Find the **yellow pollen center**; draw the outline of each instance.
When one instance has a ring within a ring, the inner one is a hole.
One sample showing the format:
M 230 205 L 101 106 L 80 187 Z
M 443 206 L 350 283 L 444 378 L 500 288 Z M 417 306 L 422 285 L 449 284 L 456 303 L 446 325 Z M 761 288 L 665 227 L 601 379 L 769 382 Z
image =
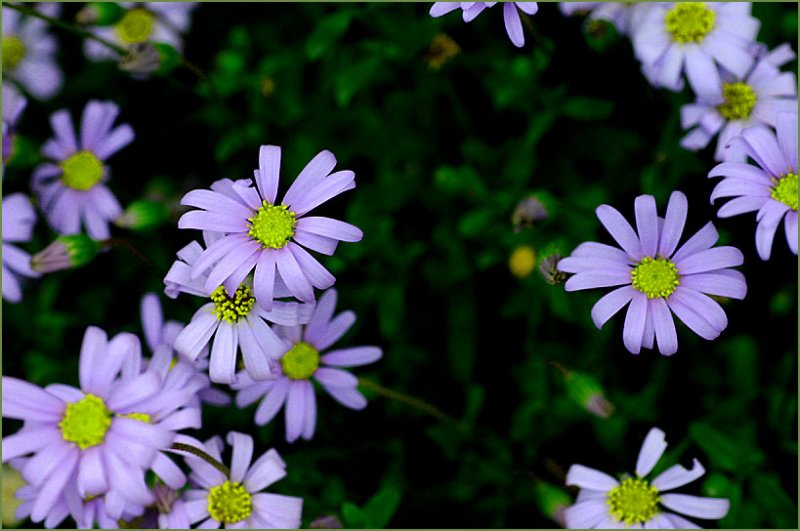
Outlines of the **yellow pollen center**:
M 2 70 L 13 70 L 26 55 L 26 45 L 20 38 L 13 36 L 7 36 L 2 38 Z
M 128 418 L 149 424 L 153 423 L 150 415 L 145 413 L 130 413 L 128 414 L 122 414 L 117 416 L 124 418 Z
M 646 294 L 648 298 L 667 297 L 672 294 L 680 283 L 680 276 L 674 263 L 668 259 L 660 258 L 645 257 L 634 268 L 631 273 L 632 284 L 634 288 Z
M 679 2 L 666 13 L 665 20 L 666 29 L 672 36 L 674 41 L 684 44 L 701 42 L 714 27 L 715 21 L 715 12 L 702 2 Z
M 116 26 L 116 31 L 119 38 L 124 44 L 137 44 L 145 42 L 153 33 L 155 17 L 150 11 L 142 8 L 136 8 L 128 11 Z
M 207 499 L 208 502 L 207 509 L 210 516 L 217 521 L 223 523 L 236 523 L 246 519 L 252 514 L 252 499 L 250 493 L 238 482 L 226 481 L 222 484 L 214 487 L 210 489 Z
M 317 350 L 305 342 L 301 342 L 294 345 L 280 360 L 284 374 L 291 379 L 296 380 L 304 380 L 309 378 L 315 373 L 319 366 L 319 354 Z
M 255 303 L 255 299 L 251 294 L 249 286 L 241 284 L 232 297 L 229 296 L 227 291 L 223 285 L 219 287 L 209 296 L 215 305 L 213 312 L 217 319 L 235 323 L 250 313 Z
M 251 227 L 248 234 L 257 241 L 265 248 L 277 249 L 285 246 L 294 234 L 296 225 L 296 214 L 288 209 L 285 205 L 272 205 L 265 200 L 257 212 L 248 221 Z
M 771 196 L 774 199 L 786 205 L 794 211 L 798 210 L 798 173 L 788 173 L 777 180 L 772 189 Z
M 92 188 L 102 179 L 103 171 L 103 165 L 92 152 L 85 151 L 79 151 L 60 163 L 62 174 L 61 180 L 65 186 L 81 191 L 86 191 Z
M 77 402 L 67 404 L 62 420 L 58 425 L 61 430 L 63 439 L 66 441 L 75 443 L 82 450 L 98 445 L 103 443 L 106 434 L 111 424 L 112 413 L 106 406 L 103 400 L 99 397 L 91 394 L 87 394 Z
M 625 478 L 619 486 L 609 491 L 607 501 L 610 507 L 610 513 L 628 525 L 645 523 L 656 515 L 656 507 L 659 500 L 658 490 L 642 479 Z
M 756 104 L 757 98 L 755 91 L 747 84 L 743 82 L 737 82 L 733 83 L 723 83 L 723 97 L 725 102 L 717 107 L 721 115 L 728 120 L 743 120 L 748 118 Z

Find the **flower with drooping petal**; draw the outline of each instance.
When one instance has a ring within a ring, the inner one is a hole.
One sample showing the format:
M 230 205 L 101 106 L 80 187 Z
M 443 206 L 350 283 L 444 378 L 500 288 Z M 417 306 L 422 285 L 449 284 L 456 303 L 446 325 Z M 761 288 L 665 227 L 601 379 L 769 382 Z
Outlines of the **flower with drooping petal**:
M 319 383 L 336 401 L 348 408 L 359 410 L 367 406 L 367 399 L 357 390 L 358 379 L 349 372 L 339 368 L 356 367 L 375 362 L 382 357 L 381 349 L 374 346 L 353 347 L 324 352 L 348 331 L 355 321 L 355 313 L 347 311 L 333 317 L 337 298 L 336 290 L 330 289 L 322 295 L 307 326 L 287 327 L 277 327 L 278 333 L 290 340 L 293 347 L 280 358 L 278 379 L 272 381 L 254 382 L 243 374 L 234 388 L 238 390 L 236 402 L 239 407 L 245 407 L 261 399 L 255 414 L 255 424 L 264 425 L 270 422 L 285 403 L 286 437 L 288 442 L 294 442 L 300 437 L 310 441 L 315 432 L 317 413 L 316 397 L 312 379 Z
M 747 158 L 744 151 L 728 147 L 732 138 L 739 135 L 745 128 L 758 125 L 775 127 L 779 112 L 797 112 L 798 105 L 795 73 L 789 72 L 780 72 L 779 67 L 796 57 L 794 53 L 786 43 L 761 58 L 744 79 L 725 72 L 721 72 L 723 82 L 712 97 L 699 97 L 695 103 L 681 107 L 681 119 L 684 129 L 693 128 L 680 143 L 685 149 L 696 150 L 705 148 L 713 137 L 719 133 L 714 160 L 742 162 Z
M 12 81 L 36 99 L 50 99 L 60 90 L 63 83 L 63 75 L 55 57 L 57 46 L 55 38 L 50 35 L 47 23 L 41 19 L 25 16 L 12 9 L 3 7 L 2 12 L 2 69 L 4 82 Z M 39 10 L 46 11 L 51 7 L 39 6 Z
M 664 431 L 653 427 L 646 437 L 639 453 L 634 476 L 624 474 L 619 480 L 600 471 L 577 464 L 570 467 L 566 480 L 566 485 L 581 487 L 576 502 L 565 511 L 566 527 L 572 529 L 696 529 L 697 525 L 676 513 L 700 519 L 722 519 L 728 512 L 731 503 L 726 499 L 701 497 L 667 492 L 687 484 L 703 476 L 706 471 L 697 459 L 693 460 L 692 468 L 688 470 L 679 464 L 674 465 L 651 480 L 646 479 L 662 456 L 667 446 Z
M 633 43 L 636 55 L 642 63 L 644 73 L 653 85 L 676 91 L 682 90 L 684 83 L 681 73 L 685 72 L 690 85 L 699 97 L 713 97 L 722 83 L 717 65 L 743 79 L 754 62 L 751 49 L 761 23 L 751 15 L 751 4 L 747 2 L 677 2 L 672 3 L 654 3 L 643 18 L 640 27 L 633 32 Z
M 2 86 L 2 152 L 3 176 L 4 178 L 5 165 L 12 154 L 13 146 L 13 141 L 16 125 L 22 112 L 26 106 L 27 101 L 12 84 L 7 83 Z
M 22 298 L 21 277 L 35 278 L 40 276 L 30 265 L 31 255 L 11 243 L 24 243 L 31 240 L 33 229 L 36 219 L 36 214 L 29 198 L 21 193 L 15 193 L 2 199 L 2 294 L 4 299 L 10 302 L 19 302 Z
M 89 326 L 84 337 L 79 362 L 80 389 L 56 383 L 43 388 L 13 377 L 3 377 L 2 409 L 4 417 L 24 420 L 24 426 L 16 433 L 2 439 L 2 462 L 31 455 L 22 470 L 23 478 L 39 492 L 30 508 L 31 520 L 40 522 L 49 516 L 65 493 L 74 488 L 83 500 L 103 495 L 107 516 L 119 519 L 128 506 L 146 506 L 154 501 L 145 481 L 145 472 L 150 469 L 169 486 L 178 490 L 185 483 L 186 477 L 176 464 L 160 451 L 171 446 L 177 430 L 200 427 L 200 410 L 187 406 L 200 388 L 191 380 L 182 388 L 167 385 L 155 371 L 142 371 L 141 347 L 137 337 L 127 333 L 120 333 L 109 341 L 104 331 Z
M 559 261 L 558 270 L 575 274 L 564 284 L 567 291 L 617 286 L 622 286 L 607 294 L 596 303 L 591 312 L 592 319 L 598 328 L 630 302 L 624 324 L 623 343 L 631 353 L 638 354 L 643 346 L 652 349 L 656 339 L 660 353 L 668 356 L 677 352 L 678 340 L 672 312 L 696 334 L 708 340 L 715 339 L 727 327 L 727 317 L 721 306 L 707 295 L 743 299 L 747 289 L 742 273 L 729 268 L 743 264 L 743 255 L 738 249 L 729 246 L 713 247 L 719 236 L 711 221 L 678 248 L 688 212 L 687 198 L 680 192 L 672 192 L 664 219 L 658 216 L 655 198 L 649 195 L 638 196 L 635 201 L 636 232 L 617 210 L 607 204 L 596 208 L 597 217 L 622 249 L 595 242 L 585 242 L 578 246 L 570 256 Z
M 652 4 L 648 2 L 559 2 L 559 8 L 564 15 L 587 14 L 589 20 L 603 20 L 612 23 L 620 35 L 632 35 L 641 25 L 641 21 Z
M 782 220 L 788 245 L 794 254 L 798 255 L 798 113 L 779 113 L 777 121 L 777 134 L 763 127 L 746 128 L 741 136 L 736 137 L 731 141 L 756 162 L 758 166 L 737 162 L 723 162 L 709 172 L 709 177 L 725 177 L 712 192 L 711 201 L 724 197 L 734 197 L 719 209 L 718 216 L 722 218 L 757 211 L 756 248 L 762 260 L 769 260 L 775 234 Z
M 197 2 L 122 2 L 118 4 L 126 9 L 118 23 L 111 26 L 94 27 L 89 30 L 100 37 L 124 47 L 146 43 L 165 43 L 173 47 L 180 53 L 183 48 L 183 33 L 189 28 L 191 12 L 197 7 Z M 91 39 L 84 39 L 84 52 L 90 60 L 119 60 L 118 55 L 112 50 L 98 42 Z
M 237 288 L 230 279 L 242 280 L 251 270 L 255 269 L 253 285 L 255 296 L 265 311 L 271 310 L 277 278 L 281 279 L 293 296 L 304 302 L 314 302 L 314 288 L 326 289 L 333 285 L 336 278 L 303 248 L 331 256 L 340 241 L 355 242 L 362 240 L 363 232 L 353 225 L 326 217 L 306 216 L 311 210 L 343 192 L 355 188 L 355 177 L 352 171 L 345 170 L 330 174 L 337 162 L 331 151 L 322 151 L 309 162 L 289 188 L 279 204 L 277 199 L 282 148 L 275 146 L 261 146 L 259 154 L 259 170 L 255 170 L 255 187 L 245 180 L 234 181 L 224 179 L 215 183 L 210 190 L 193 190 L 183 197 L 181 204 L 199 208 L 182 215 L 178 227 L 223 233 L 223 237 L 210 244 L 192 267 L 191 278 L 195 280 L 211 267 L 204 287 L 210 292 L 224 283 L 231 294 Z
M 194 454 L 180 452 L 185 458 L 186 464 L 191 468 L 190 481 L 199 488 L 187 491 L 184 495 L 184 508 L 192 524 L 201 522 L 198 528 L 208 529 L 229 528 L 268 529 L 295 529 L 300 527 L 303 502 L 301 498 L 265 492 L 263 490 L 286 476 L 286 465 L 275 450 L 271 449 L 252 462 L 254 443 L 250 435 L 230 431 L 226 440 L 232 448 L 230 475 L 226 474 Z M 183 436 L 182 441 L 200 449 L 221 463 L 224 444 L 220 437 L 215 437 L 202 444 Z
M 80 125 L 80 137 L 76 136 L 70 114 L 65 110 L 56 111 L 50 118 L 55 137 L 47 141 L 42 148 L 41 153 L 48 161 L 37 167 L 33 174 L 33 189 L 38 194 L 40 205 L 53 229 L 62 234 L 68 235 L 80 233 L 82 224 L 93 239 L 101 240 L 109 238 L 109 223 L 119 216 L 122 210 L 116 198 L 105 185 L 110 173 L 104 161 L 134 139 L 133 129 L 126 123 L 112 128 L 120 109 L 113 102 L 101 102 L 93 100 L 89 102 L 84 110 Z
M 265 311 L 253 288 L 246 265 L 225 280 L 224 284 L 215 283 L 209 290 L 207 280 L 213 273 L 216 264 L 210 264 L 198 278 L 192 278 L 192 271 L 204 254 L 203 247 L 197 242 L 192 242 L 178 252 L 178 258 L 164 279 L 166 294 L 174 299 L 181 292 L 211 299 L 199 308 L 188 325 L 177 334 L 174 340 L 174 349 L 193 363 L 198 360 L 213 337 L 213 341 L 208 365 L 211 382 L 231 384 L 235 381 L 237 353 L 241 349 L 245 370 L 253 380 L 271 379 L 275 376 L 273 365 L 290 347 L 287 341 L 277 336 L 266 321 L 292 326 L 308 322 L 314 305 L 270 300 L 273 309 Z M 218 234 L 206 233 L 206 245 L 211 247 L 223 237 Z M 288 296 L 288 290 L 279 284 L 274 294 Z
M 529 15 L 534 15 L 538 10 L 538 2 L 503 2 L 503 8 L 504 20 L 507 33 L 510 39 L 515 46 L 520 47 L 524 46 L 525 38 L 521 18 L 517 9 Z M 464 22 L 470 22 L 476 18 L 484 9 L 493 7 L 497 2 L 435 2 L 431 8 L 429 14 L 433 17 L 439 17 L 458 9 L 462 9 L 462 15 Z

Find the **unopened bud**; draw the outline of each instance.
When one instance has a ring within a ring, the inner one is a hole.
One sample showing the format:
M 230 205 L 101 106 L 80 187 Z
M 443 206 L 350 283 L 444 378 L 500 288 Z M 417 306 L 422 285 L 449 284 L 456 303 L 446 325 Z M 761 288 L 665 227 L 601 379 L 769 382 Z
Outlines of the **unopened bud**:
M 94 2 L 88 4 L 76 14 L 76 21 L 81 24 L 87 25 L 104 26 L 108 26 L 116 24 L 124 15 L 125 9 L 115 2 Z
M 567 527 L 563 514 L 564 510 L 572 504 L 571 497 L 565 491 L 558 487 L 548 483 L 540 481 L 536 483 L 534 495 L 537 504 L 542 513 L 563 527 Z
M 324 516 L 320 516 L 318 517 L 310 523 L 309 528 L 314 529 L 341 529 L 342 525 L 341 521 L 335 516 L 331 515 L 326 515 Z
M 73 268 L 81 267 L 92 261 L 101 249 L 101 243 L 81 234 L 60 236 L 43 250 L 31 258 L 31 267 L 35 272 L 47 273 Z
M 143 199 L 135 201 L 129 205 L 123 213 L 113 222 L 119 227 L 136 231 L 148 230 L 156 227 L 167 221 L 170 213 L 167 205 L 161 202 Z
M 614 413 L 614 406 L 605 398 L 603 390 L 600 384 L 591 376 L 584 373 L 572 371 L 568 371 L 564 373 L 564 380 L 568 396 L 579 405 L 594 415 L 601 418 L 608 418 Z
M 166 43 L 154 42 L 144 42 L 130 45 L 128 48 L 128 53 L 120 59 L 119 66 L 120 69 L 138 77 L 146 77 L 152 74 L 157 75 L 165 75 L 169 73 L 180 64 L 180 55 L 174 47 Z
M 540 264 L 539 271 L 546 282 L 552 285 L 560 285 L 567 281 L 567 274 L 558 270 L 558 262 L 562 259 L 561 255 L 557 253 L 553 253 L 546 257 Z
M 596 19 L 587 19 L 584 25 L 584 33 L 587 44 L 596 51 L 604 51 L 614 44 L 618 40 L 619 36 L 618 32 L 614 24 L 610 21 L 598 18 Z
M 514 227 L 515 232 L 519 232 L 523 228 L 530 228 L 537 221 L 548 219 L 548 211 L 544 203 L 537 197 L 532 195 L 520 201 L 512 214 L 511 220 Z
M 535 268 L 536 264 L 536 255 L 534 249 L 528 246 L 519 246 L 512 253 L 509 260 L 509 268 L 513 275 L 519 278 L 524 278 L 530 275 Z

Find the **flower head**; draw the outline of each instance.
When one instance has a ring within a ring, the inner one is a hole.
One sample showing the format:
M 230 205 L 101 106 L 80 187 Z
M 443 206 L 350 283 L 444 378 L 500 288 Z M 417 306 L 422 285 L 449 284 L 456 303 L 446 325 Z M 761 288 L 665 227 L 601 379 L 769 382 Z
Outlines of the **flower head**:
M 651 480 L 645 479 L 652 471 L 667 447 L 664 432 L 654 427 L 648 434 L 641 448 L 636 465 L 635 476 L 624 475 L 618 480 L 602 472 L 580 465 L 571 465 L 565 484 L 581 488 L 575 503 L 565 511 L 566 527 L 572 529 L 609 529 L 614 528 L 683 529 L 698 528 L 694 523 L 670 511 L 701 519 L 721 519 L 728 513 L 730 502 L 726 499 L 700 497 L 666 492 L 687 484 L 701 477 L 706 471 L 695 458 L 691 470 L 676 464 Z
M 109 179 L 109 171 L 105 163 L 106 159 L 131 142 L 134 138 L 133 130 L 125 123 L 112 129 L 120 108 L 112 102 L 93 101 L 89 102 L 84 110 L 80 125 L 80 137 L 76 136 L 70 114 L 65 109 L 54 113 L 50 120 L 56 137 L 47 141 L 42 148 L 42 154 L 48 161 L 37 167 L 33 174 L 33 187 L 50 224 L 59 234 L 78 234 L 82 224 L 93 239 L 102 240 L 109 237 L 109 223 L 118 217 L 122 210 L 117 200 L 104 183 Z
M 760 25 L 759 21 L 750 15 L 751 4 L 744 2 L 677 2 L 673 3 L 654 3 L 640 22 L 640 27 L 634 30 L 632 37 L 636 54 L 643 66 L 643 71 L 653 85 L 677 91 L 684 87 L 681 73 L 685 72 L 690 85 L 698 97 L 714 97 L 722 83 L 718 66 L 741 78 L 745 77 L 753 63 L 751 48 Z
M 331 256 L 340 241 L 357 242 L 363 237 L 362 232 L 351 224 L 325 217 L 305 216 L 311 210 L 343 192 L 355 187 L 354 172 L 345 170 L 330 174 L 337 161 L 331 152 L 323 151 L 312 159 L 289 188 L 279 204 L 277 200 L 281 151 L 278 146 L 262 146 L 259 155 L 259 170 L 255 170 L 255 188 L 247 181 L 218 180 L 209 190 L 193 190 L 183 197 L 182 204 L 199 208 L 183 215 L 179 221 L 179 228 L 218 232 L 223 235 L 209 245 L 192 267 L 190 279 L 197 279 L 210 268 L 204 287 L 209 293 L 224 283 L 231 296 L 237 287 L 230 279 L 242 280 L 254 268 L 253 294 L 265 311 L 270 311 L 279 277 L 292 295 L 305 302 L 315 301 L 313 288 L 328 289 L 336 280 L 304 247 Z
M 254 442 L 251 436 L 231 431 L 226 438 L 232 449 L 230 473 L 226 474 L 194 454 L 184 453 L 187 465 L 191 468 L 190 479 L 197 488 L 187 491 L 184 496 L 184 507 L 190 523 L 202 522 L 198 527 L 218 529 L 222 526 L 228 528 L 269 529 L 295 529 L 300 527 L 303 500 L 299 498 L 264 492 L 266 488 L 286 476 L 286 465 L 274 449 L 268 451 L 252 462 Z M 183 438 L 221 463 L 224 445 L 220 437 L 214 437 L 203 444 Z
M 50 35 L 46 22 L 36 18 L 23 16 L 17 11 L 3 7 L 2 12 L 2 70 L 4 79 L 15 83 L 36 99 L 51 99 L 60 89 L 63 82 L 63 74 L 56 61 L 57 41 Z M 49 9 L 40 5 L 39 10 Z
M 354 312 L 347 311 L 333 317 L 337 296 L 335 290 L 328 290 L 321 298 L 307 326 L 278 327 L 278 332 L 291 342 L 291 348 L 281 358 L 277 368 L 279 375 L 275 381 L 254 382 L 244 375 L 234 387 L 239 390 L 236 399 L 238 407 L 244 407 L 262 399 L 255 415 L 255 424 L 264 425 L 271 421 L 285 403 L 286 407 L 286 439 L 292 443 L 300 437 L 309 440 L 313 437 L 316 425 L 317 408 L 313 380 L 319 383 L 336 401 L 351 409 L 363 409 L 367 403 L 366 398 L 357 390 L 358 382 L 356 376 L 338 367 L 355 367 L 369 364 L 381 358 L 382 352 L 379 347 L 368 346 L 326 351 L 348 331 L 355 321 Z
M 12 243 L 24 243 L 31 240 L 33 229 L 36 219 L 36 214 L 28 197 L 21 193 L 15 193 L 2 198 L 2 286 L 3 298 L 10 302 L 19 302 L 22 298 L 21 277 L 35 278 L 40 275 L 31 268 L 30 255 Z
M 596 211 L 599 219 L 622 249 L 589 241 L 578 246 L 571 255 L 558 263 L 558 270 L 575 274 L 564 284 L 567 291 L 616 286 L 622 286 L 602 297 L 593 307 L 591 315 L 598 328 L 630 302 L 624 324 L 623 341 L 630 353 L 639 354 L 641 347 L 652 348 L 656 339 L 661 353 L 667 355 L 676 353 L 678 345 L 672 312 L 694 332 L 708 340 L 715 339 L 727 325 L 726 313 L 709 295 L 743 299 L 747 291 L 743 274 L 729 268 L 743 264 L 743 255 L 737 248 L 726 246 L 712 248 L 719 235 L 710 222 L 679 248 L 678 244 L 684 229 L 688 207 L 686 197 L 681 192 L 672 192 L 664 219 L 657 215 L 655 197 L 647 195 L 637 197 L 635 203 L 637 233 L 617 210 L 607 205 L 601 205 Z
M 731 142 L 757 163 L 758 167 L 740 162 L 723 162 L 709 172 L 709 177 L 725 177 L 712 192 L 711 201 L 726 197 L 734 197 L 718 210 L 718 217 L 726 217 L 757 211 L 756 245 L 759 256 L 764 260 L 769 260 L 775 233 L 783 219 L 786 238 L 792 253 L 798 255 L 798 151 L 797 138 L 798 114 L 794 113 L 779 113 L 777 120 L 777 134 L 763 127 L 753 127 L 744 130 L 741 136 L 735 137 Z
M 525 41 L 521 18 L 517 9 L 529 15 L 534 15 L 538 10 L 538 2 L 504 2 L 503 7 L 504 19 L 506 30 L 510 39 L 515 46 L 522 47 Z M 470 22 L 476 18 L 484 9 L 493 7 L 497 2 L 435 2 L 430 11 L 431 17 L 439 17 L 460 8 L 461 9 L 464 22 Z

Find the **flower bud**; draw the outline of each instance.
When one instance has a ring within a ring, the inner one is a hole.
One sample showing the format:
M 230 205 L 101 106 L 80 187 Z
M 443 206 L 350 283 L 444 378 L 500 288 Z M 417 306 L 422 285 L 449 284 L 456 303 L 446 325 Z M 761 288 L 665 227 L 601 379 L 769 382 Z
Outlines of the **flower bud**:
M 531 195 L 520 201 L 512 214 L 511 220 L 514 227 L 514 231 L 518 232 L 523 228 L 529 228 L 533 226 L 534 222 L 544 220 L 548 218 L 548 211 L 544 203 L 538 197 Z
M 81 24 L 99 26 L 110 26 L 116 24 L 124 15 L 125 9 L 115 2 L 93 2 L 87 4 L 84 8 L 80 10 L 76 16 L 76 21 Z
M 613 22 L 599 18 L 595 19 L 589 18 L 584 24 L 584 34 L 587 44 L 593 49 L 599 51 L 603 51 L 608 49 L 619 40 L 619 34 Z
M 512 253 L 509 260 L 509 268 L 513 275 L 519 278 L 524 278 L 530 275 L 535 268 L 536 264 L 536 255 L 534 249 L 528 246 L 519 246 Z
M 542 513 L 557 523 L 562 527 L 566 527 L 566 523 L 563 515 L 564 510 L 572 504 L 571 497 L 565 491 L 558 487 L 548 483 L 540 481 L 536 483 L 535 487 L 534 496 L 537 504 Z
M 156 227 L 167 221 L 170 213 L 168 206 L 161 202 L 143 199 L 135 201 L 129 205 L 123 213 L 113 222 L 119 227 L 136 231 L 148 230 Z
M 180 55 L 174 47 L 166 43 L 154 42 L 144 42 L 128 45 L 128 53 L 120 59 L 119 68 L 131 74 L 135 77 L 144 78 L 150 75 L 166 75 L 176 68 L 180 63 Z
M 579 405 L 594 415 L 601 418 L 609 418 L 614 411 L 614 406 L 605 398 L 603 390 L 599 383 L 591 376 L 584 373 L 572 371 L 566 371 L 564 374 L 564 380 L 568 396 Z
M 557 266 L 562 257 L 559 253 L 554 253 L 547 256 L 540 264 L 539 271 L 546 282 L 552 285 L 559 285 L 566 282 L 567 274 L 558 270 Z
M 31 268 L 35 271 L 41 273 L 48 273 L 73 268 L 81 267 L 93 260 L 100 250 L 102 244 L 82 234 L 68 235 L 59 237 L 43 250 L 31 258 Z

